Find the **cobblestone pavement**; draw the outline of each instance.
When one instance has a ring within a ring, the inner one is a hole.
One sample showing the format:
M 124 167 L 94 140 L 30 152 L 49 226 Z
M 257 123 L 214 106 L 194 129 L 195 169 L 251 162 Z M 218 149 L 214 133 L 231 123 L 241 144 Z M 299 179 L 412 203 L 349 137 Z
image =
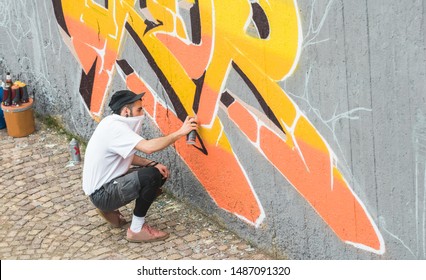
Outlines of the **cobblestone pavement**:
M 199 213 L 166 194 L 158 198 L 148 212 L 147 221 L 153 226 L 170 233 L 170 238 L 164 241 L 140 244 L 126 242 L 125 236 L 127 227 L 113 229 L 96 213 L 95 209 L 81 189 L 81 164 L 69 167 L 68 141 L 64 135 L 46 127 L 37 121 L 36 132 L 24 138 L 13 138 L 7 135 L 6 129 L 0 130 L 0 225 L 0 259 L 119 259 L 123 260 L 140 259 L 158 260 L 193 259 L 271 259 L 271 258 L 230 232 L 220 227 Z M 131 219 L 132 204 L 120 209 L 128 221 Z

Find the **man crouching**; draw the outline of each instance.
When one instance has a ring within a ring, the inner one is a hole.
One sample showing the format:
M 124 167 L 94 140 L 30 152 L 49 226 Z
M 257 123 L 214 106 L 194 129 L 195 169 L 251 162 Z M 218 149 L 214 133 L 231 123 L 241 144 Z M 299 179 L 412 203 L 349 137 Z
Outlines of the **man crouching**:
M 161 164 L 136 155 L 136 151 L 140 151 L 146 154 L 150 154 L 162 150 L 190 132 L 197 129 L 196 119 L 187 117 L 180 129 L 168 135 L 148 140 L 140 136 L 144 114 L 142 99 L 144 93 L 136 94 L 129 90 L 121 90 L 114 93 L 109 104 L 113 114 L 104 118 L 98 125 L 91 138 L 86 149 L 83 173 L 83 190 L 97 208 L 98 213 L 112 225 L 118 227 L 127 223 L 117 209 L 135 200 L 135 205 L 130 227 L 127 231 L 126 239 L 131 242 L 150 242 L 168 239 L 169 234 L 154 228 L 145 223 L 145 217 L 149 208 L 157 196 L 158 192 L 169 176 L 170 172 L 167 167 Z M 133 164 L 137 168 L 130 168 Z

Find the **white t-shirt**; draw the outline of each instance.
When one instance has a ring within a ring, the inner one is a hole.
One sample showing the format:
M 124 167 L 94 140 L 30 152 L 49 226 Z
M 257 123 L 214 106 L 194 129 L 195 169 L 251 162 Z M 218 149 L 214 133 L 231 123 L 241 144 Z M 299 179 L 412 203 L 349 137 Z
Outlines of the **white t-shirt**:
M 105 183 L 126 173 L 129 169 L 136 151 L 135 146 L 144 138 L 139 135 L 142 125 L 142 117 L 134 117 L 128 118 L 115 114 L 106 117 L 99 123 L 90 140 L 86 149 L 85 156 L 82 181 L 83 185 L 83 190 L 86 195 L 91 195 Z

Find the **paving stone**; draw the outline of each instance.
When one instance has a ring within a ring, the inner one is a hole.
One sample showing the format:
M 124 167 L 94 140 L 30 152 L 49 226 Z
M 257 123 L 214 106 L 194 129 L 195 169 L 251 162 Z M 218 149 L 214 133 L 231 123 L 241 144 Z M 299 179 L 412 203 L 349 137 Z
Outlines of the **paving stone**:
M 193 250 L 189 249 L 181 251 L 179 251 L 179 254 L 184 257 L 187 257 L 191 255 L 192 253 L 193 255 Z
M 167 259 L 170 260 L 177 260 L 182 259 L 182 256 L 179 254 L 175 253 L 171 255 L 169 255 Z

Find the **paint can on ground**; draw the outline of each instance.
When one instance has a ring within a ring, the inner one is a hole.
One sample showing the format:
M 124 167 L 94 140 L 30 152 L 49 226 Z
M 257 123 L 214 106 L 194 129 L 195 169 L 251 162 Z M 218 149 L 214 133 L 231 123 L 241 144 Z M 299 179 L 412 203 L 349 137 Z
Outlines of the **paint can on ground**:
M 3 110 L 5 120 L 7 128 L 7 132 L 9 136 L 16 137 L 23 137 L 27 136 L 35 131 L 35 125 L 33 109 L 33 100 L 34 99 L 30 98 L 28 103 L 23 104 L 20 106 L 4 106 L 4 104 L 1 105 L 1 109 Z
M 69 144 L 69 148 L 71 156 L 71 161 L 74 163 L 79 163 L 81 160 L 79 144 L 77 140 L 73 138 Z

